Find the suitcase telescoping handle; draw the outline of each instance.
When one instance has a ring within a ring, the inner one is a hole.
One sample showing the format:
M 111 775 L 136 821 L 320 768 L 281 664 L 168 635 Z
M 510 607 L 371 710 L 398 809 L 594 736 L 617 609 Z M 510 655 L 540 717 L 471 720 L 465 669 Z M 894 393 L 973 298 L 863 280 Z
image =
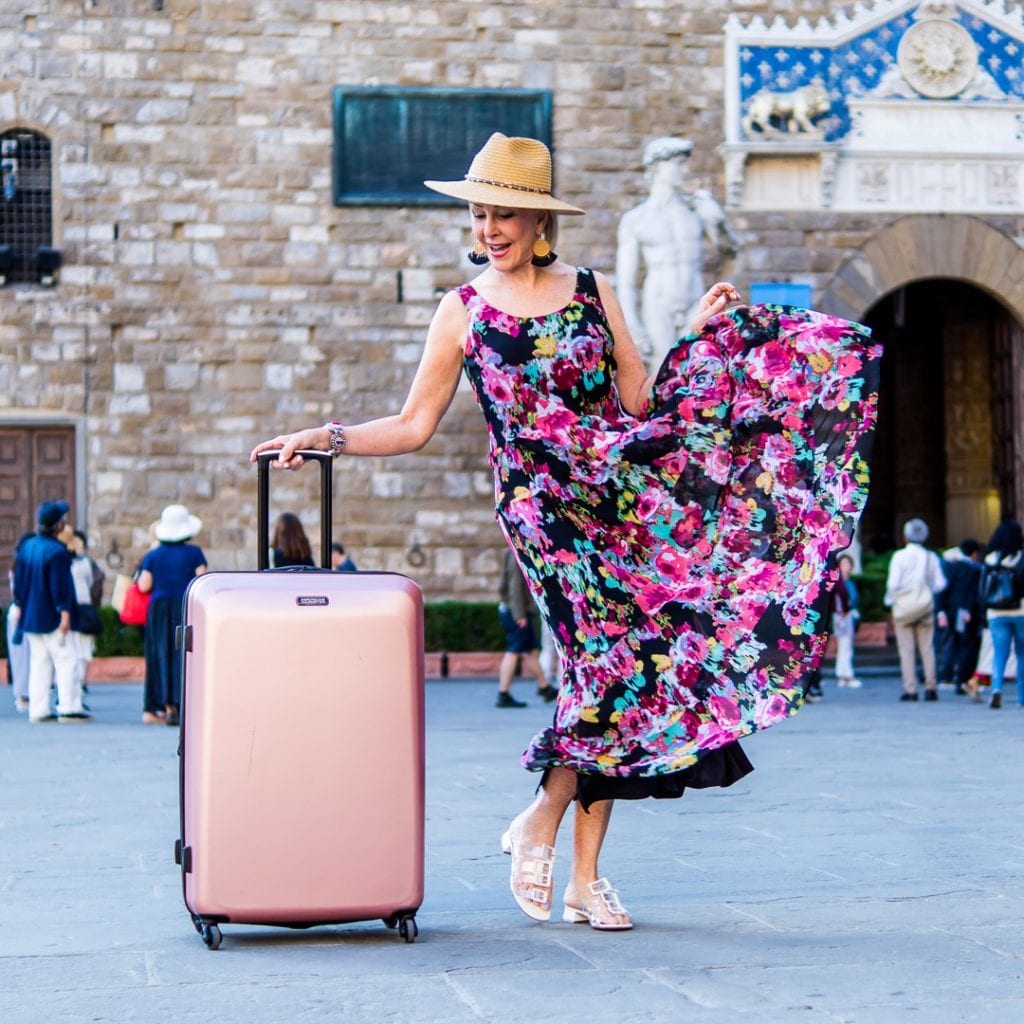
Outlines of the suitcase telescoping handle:
M 303 449 L 298 452 L 306 462 L 317 461 L 320 466 L 320 517 L 321 527 L 320 550 L 322 567 L 330 570 L 331 562 L 332 524 L 333 512 L 332 477 L 333 457 L 323 451 Z M 269 480 L 271 475 L 270 464 L 278 455 L 278 451 L 264 451 L 257 456 L 258 492 L 257 516 L 258 520 L 258 569 L 262 571 L 269 568 L 270 526 L 269 521 Z

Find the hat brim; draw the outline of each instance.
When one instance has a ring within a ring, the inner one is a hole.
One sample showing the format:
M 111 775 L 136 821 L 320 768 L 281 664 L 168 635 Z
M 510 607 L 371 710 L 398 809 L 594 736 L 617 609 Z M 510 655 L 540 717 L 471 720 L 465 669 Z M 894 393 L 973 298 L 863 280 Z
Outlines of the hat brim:
M 425 186 L 436 192 L 469 202 L 518 209 L 535 209 L 575 215 L 585 214 L 584 210 L 558 199 L 551 195 L 508 188 L 487 183 L 464 181 L 423 181 Z
M 186 540 L 196 535 L 202 527 L 202 521 L 194 515 L 190 515 L 188 521 L 184 526 L 168 527 L 158 521 L 153 531 L 156 538 L 161 541 L 172 543 Z

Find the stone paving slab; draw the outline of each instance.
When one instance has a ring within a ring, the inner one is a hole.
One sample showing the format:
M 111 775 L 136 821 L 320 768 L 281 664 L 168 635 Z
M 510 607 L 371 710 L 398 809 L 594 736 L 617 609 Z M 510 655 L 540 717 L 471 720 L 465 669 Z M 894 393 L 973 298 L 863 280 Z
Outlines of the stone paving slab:
M 377 921 L 304 930 L 225 925 L 223 947 L 214 953 L 202 946 L 185 911 L 171 851 L 177 832 L 177 737 L 173 729 L 141 726 L 139 685 L 94 686 L 89 696 L 97 721 L 87 726 L 30 726 L 12 708 L 9 689 L 0 693 L 0 1023 L 335 1021 L 408 1024 L 553 1021 L 792 1024 L 1017 1023 L 1024 1018 L 1024 789 L 1015 781 L 1024 730 L 1024 710 L 1013 705 L 997 713 L 945 691 L 937 704 L 899 704 L 897 679 L 877 677 L 855 692 L 826 687 L 827 699 L 744 744 L 758 770 L 729 790 L 692 793 L 681 801 L 623 803 L 616 809 L 601 868 L 619 887 L 638 924 L 632 933 L 599 934 L 584 926 L 528 922 L 510 900 L 498 839 L 509 819 L 530 799 L 536 779 L 518 768 L 518 753 L 552 711 L 534 699 L 526 710 L 496 710 L 493 680 L 428 683 L 427 883 L 418 942 L 407 946 Z

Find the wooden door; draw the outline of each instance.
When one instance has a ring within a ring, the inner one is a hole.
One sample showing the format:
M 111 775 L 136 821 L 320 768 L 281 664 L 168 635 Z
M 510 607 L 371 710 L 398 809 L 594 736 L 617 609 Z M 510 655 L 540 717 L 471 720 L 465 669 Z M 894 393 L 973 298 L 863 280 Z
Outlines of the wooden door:
M 0 572 L 5 583 L 11 563 L 12 552 L 20 536 L 35 529 L 35 515 L 40 502 L 65 499 L 71 506 L 70 521 L 77 522 L 75 476 L 75 433 L 73 427 L 42 426 L 22 427 L 0 427 Z M 9 590 L 4 586 L 4 601 L 9 600 Z
M 1018 517 L 1016 469 L 1016 430 L 1014 352 L 1013 325 L 1007 316 L 997 323 L 993 340 L 992 357 L 993 422 L 995 446 L 995 467 L 1002 515 Z

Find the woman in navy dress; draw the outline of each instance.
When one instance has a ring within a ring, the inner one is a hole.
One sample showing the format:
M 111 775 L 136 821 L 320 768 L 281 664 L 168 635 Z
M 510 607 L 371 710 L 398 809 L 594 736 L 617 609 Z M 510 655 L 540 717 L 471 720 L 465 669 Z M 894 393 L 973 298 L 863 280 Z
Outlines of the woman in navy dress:
M 205 572 L 207 568 L 205 556 L 199 546 L 187 542 L 201 529 L 202 523 L 181 504 L 164 507 L 153 533 L 159 543 L 143 557 L 138 580 L 139 589 L 151 595 L 145 627 L 145 689 L 143 722 L 149 724 L 163 719 L 167 725 L 178 726 L 181 688 L 180 658 L 175 651 L 175 631 L 182 623 L 182 606 L 185 589 L 192 578 Z

